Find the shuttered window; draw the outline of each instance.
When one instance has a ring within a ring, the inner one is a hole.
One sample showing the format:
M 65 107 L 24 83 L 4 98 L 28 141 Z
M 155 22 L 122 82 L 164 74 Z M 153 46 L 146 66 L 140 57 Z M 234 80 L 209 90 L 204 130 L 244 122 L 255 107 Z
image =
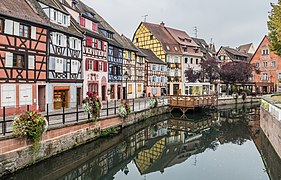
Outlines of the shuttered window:
M 5 20 L 4 33 L 8 34 L 13 35 L 13 26 L 14 24 L 12 20 L 5 19 L 7 20 Z
M 85 27 L 85 18 L 84 17 L 80 17 L 80 25 L 84 27 Z
M 19 105 L 32 105 L 32 85 L 20 85 L 19 88 Z
M 31 29 L 31 37 L 32 39 L 36 39 L 36 27 L 32 26 Z
M 94 71 L 98 71 L 99 69 L 99 61 L 95 60 L 94 63 Z
M 4 84 L 6 85 L 1 85 L 1 107 L 5 107 L 14 106 L 16 105 L 16 85 L 10 84 Z
M 97 31 L 97 23 L 93 22 L 92 25 L 92 29 L 93 31 Z
M 92 47 L 92 43 L 93 39 L 90 37 L 86 37 L 86 46 L 88 47 Z
M 34 69 L 35 65 L 35 56 L 28 56 L 28 69 Z
M 71 73 L 78 73 L 78 61 L 76 60 L 72 60 L 71 63 Z
M 13 67 L 13 53 L 7 52 L 6 51 L 5 63 L 5 67 Z
M 103 67 L 103 71 L 106 72 L 107 72 L 107 62 L 102 62 L 104 63 Z
M 63 73 L 64 60 L 61 58 L 56 58 L 56 59 L 55 63 L 56 61 L 55 66 L 55 72 L 59 73 Z

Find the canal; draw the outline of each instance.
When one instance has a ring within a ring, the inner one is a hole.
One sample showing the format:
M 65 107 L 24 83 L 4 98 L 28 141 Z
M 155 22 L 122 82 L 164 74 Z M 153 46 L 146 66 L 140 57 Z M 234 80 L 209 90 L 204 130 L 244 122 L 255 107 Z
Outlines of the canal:
M 173 179 L 212 180 L 269 180 L 267 179 L 277 180 L 281 179 L 281 161 L 259 127 L 259 110 L 256 106 L 244 105 L 237 106 L 226 106 L 216 111 L 202 111 L 183 116 L 177 113 L 161 115 L 124 129 L 120 133 L 107 136 L 82 146 L 78 147 L 54 157 L 5 177 L 2 179 L 40 180 L 38 179 L 81 180 L 146 180 L 169 180 Z

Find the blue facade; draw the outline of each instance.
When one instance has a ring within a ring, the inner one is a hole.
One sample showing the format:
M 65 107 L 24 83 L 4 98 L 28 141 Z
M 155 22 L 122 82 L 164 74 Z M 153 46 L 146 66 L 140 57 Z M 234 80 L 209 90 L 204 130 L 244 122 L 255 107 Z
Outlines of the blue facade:
M 110 45 L 108 47 L 108 82 L 119 83 L 123 82 L 122 81 L 122 77 L 123 71 L 122 72 L 123 60 L 123 50 L 120 48 Z

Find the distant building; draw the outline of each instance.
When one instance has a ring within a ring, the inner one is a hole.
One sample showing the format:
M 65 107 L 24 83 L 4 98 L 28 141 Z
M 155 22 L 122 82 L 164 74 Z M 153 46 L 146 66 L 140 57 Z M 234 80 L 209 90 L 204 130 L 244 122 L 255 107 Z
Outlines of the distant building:
M 227 47 L 222 46 L 217 53 L 218 60 L 222 63 L 233 62 L 237 62 L 241 61 L 245 62 L 249 62 L 250 58 L 249 54 L 245 53 L 246 52 L 241 52 L 238 50 L 233 48 Z
M 207 44 L 207 43 L 204 39 L 196 38 L 193 37 L 192 39 L 194 40 L 196 44 L 200 47 L 201 51 L 203 54 L 203 60 L 211 59 L 212 58 L 216 56 L 216 51 L 214 43 Z
M 250 44 L 240 45 L 237 49 L 238 51 L 250 54 L 254 54 L 255 53 L 255 49 L 253 45 L 253 43 L 248 43 Z
M 254 65 L 260 70 L 260 74 L 253 72 L 253 82 L 255 82 L 256 86 L 256 91 L 259 92 L 264 93 L 277 92 L 281 92 L 281 57 L 275 54 L 275 52 L 270 50 L 270 44 L 271 46 L 270 39 L 266 36 L 265 36 L 258 47 L 253 56 L 250 62 L 250 63 Z

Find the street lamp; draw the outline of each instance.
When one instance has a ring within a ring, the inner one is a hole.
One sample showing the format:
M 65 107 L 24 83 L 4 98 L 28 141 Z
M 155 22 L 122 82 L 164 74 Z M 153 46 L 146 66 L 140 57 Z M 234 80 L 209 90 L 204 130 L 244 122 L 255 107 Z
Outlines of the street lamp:
M 125 71 L 125 73 L 123 75 L 124 78 L 126 83 L 126 89 L 125 87 L 126 91 L 125 94 L 125 98 L 127 101 L 127 97 L 128 91 L 127 93 L 128 81 L 129 77 L 130 77 L 127 71 Z

